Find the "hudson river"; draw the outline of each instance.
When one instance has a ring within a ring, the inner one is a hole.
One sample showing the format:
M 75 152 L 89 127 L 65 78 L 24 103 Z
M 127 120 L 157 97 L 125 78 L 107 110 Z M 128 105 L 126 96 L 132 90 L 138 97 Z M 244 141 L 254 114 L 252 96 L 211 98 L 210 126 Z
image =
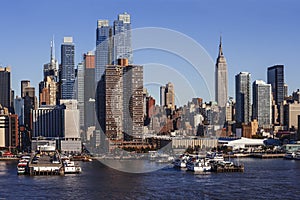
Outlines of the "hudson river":
M 0 199 L 108 199 L 248 199 L 300 199 L 300 161 L 277 159 L 259 159 L 245 158 L 237 160 L 245 165 L 245 173 L 216 173 L 196 174 L 182 170 L 175 169 L 171 166 L 149 173 L 135 174 L 122 172 L 109 168 L 97 161 L 80 163 L 83 172 L 81 174 L 60 176 L 17 176 L 16 161 L 0 161 Z M 156 165 L 156 163 L 148 163 L 151 165 Z

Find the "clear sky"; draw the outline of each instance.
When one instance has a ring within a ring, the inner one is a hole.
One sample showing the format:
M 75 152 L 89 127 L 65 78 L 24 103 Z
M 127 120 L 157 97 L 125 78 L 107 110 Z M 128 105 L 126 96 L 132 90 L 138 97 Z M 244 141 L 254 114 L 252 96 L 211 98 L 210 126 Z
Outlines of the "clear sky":
M 95 37 L 96 23 L 98 19 L 109 19 L 111 22 L 116 19 L 119 13 L 128 12 L 131 16 L 132 28 L 153 27 L 167 28 L 182 33 L 191 38 L 203 47 L 215 62 L 218 51 L 219 37 L 222 33 L 224 54 L 227 60 L 229 76 L 229 95 L 234 97 L 234 76 L 241 71 L 247 71 L 251 73 L 251 82 L 257 79 L 266 80 L 267 67 L 277 64 L 285 64 L 285 81 L 289 86 L 289 94 L 300 87 L 299 75 L 300 71 L 298 59 L 300 54 L 300 28 L 299 24 L 300 14 L 300 2 L 296 0 L 242 0 L 215 1 L 211 0 L 204 1 L 196 0 L 151 0 L 147 1 L 135 0 L 113 0 L 109 1 L 93 0 L 47 0 L 14 1 L 2 0 L 0 4 L 1 8 L 0 15 L 0 65 L 5 66 L 9 64 L 12 68 L 12 85 L 16 94 L 20 96 L 20 80 L 29 79 L 38 91 L 38 82 L 42 80 L 42 72 L 43 64 L 49 62 L 50 50 L 50 41 L 53 35 L 55 36 L 56 50 L 56 56 L 60 63 L 60 46 L 64 36 L 73 36 L 76 47 L 76 64 L 82 60 L 82 54 L 95 48 Z M 153 54 L 145 50 L 144 54 L 137 52 L 134 56 L 134 63 L 139 64 L 151 63 L 152 57 L 155 63 L 172 66 L 178 64 L 177 69 L 180 74 L 186 62 L 174 59 L 168 54 Z M 193 97 L 188 94 L 176 101 L 182 104 Z M 184 93 L 179 84 L 175 84 L 175 92 Z M 209 97 L 205 93 L 196 95 L 203 96 L 207 102 Z M 173 78 L 165 77 L 167 82 Z M 193 81 L 194 87 L 198 84 Z M 150 74 L 144 76 L 156 76 Z M 146 80 L 152 77 L 145 77 Z

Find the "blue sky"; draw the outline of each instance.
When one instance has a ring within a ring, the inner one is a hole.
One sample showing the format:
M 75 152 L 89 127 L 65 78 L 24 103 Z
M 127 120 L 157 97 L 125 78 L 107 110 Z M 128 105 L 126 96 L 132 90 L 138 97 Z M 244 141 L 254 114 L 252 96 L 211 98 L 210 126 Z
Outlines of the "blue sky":
M 22 1 L 11 1 L 5 0 L 0 2 L 1 7 L 0 18 L 1 31 L 0 36 L 0 65 L 4 66 L 8 65 L 12 66 L 12 86 L 18 96 L 20 92 L 20 81 L 28 78 L 37 89 L 38 82 L 42 80 L 42 66 L 49 61 L 50 41 L 55 34 L 56 56 L 60 62 L 60 46 L 64 36 L 73 36 L 76 47 L 76 63 L 80 62 L 84 53 L 95 48 L 95 32 L 97 19 L 109 19 L 111 22 L 116 19 L 119 13 L 128 12 L 131 16 L 132 28 L 153 27 L 160 27 L 174 30 L 180 32 L 193 39 L 203 47 L 215 62 L 218 51 L 219 36 L 222 32 L 223 48 L 228 64 L 229 80 L 229 95 L 234 96 L 234 76 L 241 71 L 248 71 L 252 74 L 251 82 L 257 79 L 262 79 L 266 81 L 266 75 L 267 67 L 277 64 L 285 64 L 285 81 L 289 86 L 290 93 L 300 87 L 300 82 L 298 76 L 300 72 L 298 58 L 300 54 L 300 31 L 299 22 L 300 16 L 299 12 L 300 4 L 297 0 L 267 0 L 263 1 L 253 0 L 206 1 L 192 0 L 153 0 L 149 1 L 133 0 L 112 1 L 90 0 L 67 0 L 63 1 L 59 0 L 43 1 L 38 0 Z M 134 57 L 134 63 L 139 64 L 150 63 L 152 59 L 156 62 L 176 68 L 180 70 L 184 68 L 186 63 L 169 55 L 144 51 L 144 53 L 135 52 Z M 179 104 L 183 104 L 192 97 L 189 93 L 179 98 Z M 180 83 L 175 84 L 175 91 L 184 94 L 184 90 L 180 89 Z M 208 101 L 207 91 L 197 95 Z M 193 87 L 202 87 L 202 83 L 193 80 Z M 166 83 L 172 79 L 166 75 Z M 188 78 L 192 79 L 193 73 Z

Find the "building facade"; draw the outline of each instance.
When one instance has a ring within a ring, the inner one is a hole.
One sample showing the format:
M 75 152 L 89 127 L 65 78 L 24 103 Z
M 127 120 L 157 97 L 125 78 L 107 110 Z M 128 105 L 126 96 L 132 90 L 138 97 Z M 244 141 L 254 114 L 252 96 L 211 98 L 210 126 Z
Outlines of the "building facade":
M 251 104 L 250 93 L 251 95 L 250 88 L 251 90 L 250 82 L 251 74 L 247 72 L 241 72 L 235 76 L 236 93 L 236 122 L 241 123 L 249 123 L 251 120 Z
M 64 41 L 62 45 L 61 46 L 61 57 L 60 76 L 61 90 L 61 94 L 60 98 L 63 99 L 72 99 L 74 94 L 75 73 L 75 46 L 73 42 L 73 38 L 71 37 L 64 37 Z
M 107 20 L 98 20 L 97 22 L 96 37 L 96 42 L 95 61 L 96 65 L 95 66 L 95 81 L 96 85 L 101 78 L 105 71 L 105 69 L 106 65 L 111 64 L 112 60 L 112 28 L 113 27 L 109 26 L 109 21 Z
M 12 101 L 11 96 L 11 71 L 10 67 L 3 67 L 5 68 L 0 68 L 0 104 L 4 107 L 8 108 L 11 112 L 12 108 L 11 105 Z
M 259 127 L 265 127 L 269 128 L 272 123 L 272 105 L 271 101 L 272 97 L 271 91 L 271 84 L 267 84 L 263 81 L 261 80 L 257 80 L 253 82 L 253 113 L 252 118 L 257 120 L 258 122 Z
M 272 85 L 272 94 L 276 105 L 280 105 L 283 102 L 284 98 L 284 65 L 274 65 L 276 66 L 269 67 L 267 73 L 267 83 Z
M 227 63 L 225 58 L 223 54 L 222 45 L 222 41 L 220 38 L 219 50 L 218 59 L 217 57 L 215 72 L 215 99 L 219 106 L 221 107 L 225 107 L 228 99 L 228 80 Z
M 129 64 L 132 64 L 133 57 L 131 43 L 131 25 L 130 16 L 129 14 L 125 12 L 126 13 L 120 14 L 118 16 L 118 20 L 115 20 L 113 26 L 113 64 L 117 64 L 119 58 L 120 59 L 127 59 Z

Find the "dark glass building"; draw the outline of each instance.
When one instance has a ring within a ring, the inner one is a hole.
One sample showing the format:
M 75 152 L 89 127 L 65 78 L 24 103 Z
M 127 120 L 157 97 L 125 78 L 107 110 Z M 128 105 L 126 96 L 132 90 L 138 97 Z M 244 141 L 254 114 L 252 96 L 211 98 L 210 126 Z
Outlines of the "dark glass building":
M 3 67 L 5 68 L 0 68 L 0 104 L 4 107 L 8 108 L 10 111 L 11 109 L 11 73 L 10 67 Z
M 61 66 L 60 71 L 61 95 L 61 99 L 73 99 L 74 92 L 75 76 L 75 58 L 74 60 L 75 54 L 75 46 L 73 43 L 73 38 L 71 37 L 64 37 L 64 42 L 61 46 Z
M 284 99 L 284 65 L 276 65 L 268 68 L 267 77 L 267 83 L 270 84 L 271 84 L 272 90 L 272 94 L 276 105 L 280 105 L 281 101 L 282 103 Z

